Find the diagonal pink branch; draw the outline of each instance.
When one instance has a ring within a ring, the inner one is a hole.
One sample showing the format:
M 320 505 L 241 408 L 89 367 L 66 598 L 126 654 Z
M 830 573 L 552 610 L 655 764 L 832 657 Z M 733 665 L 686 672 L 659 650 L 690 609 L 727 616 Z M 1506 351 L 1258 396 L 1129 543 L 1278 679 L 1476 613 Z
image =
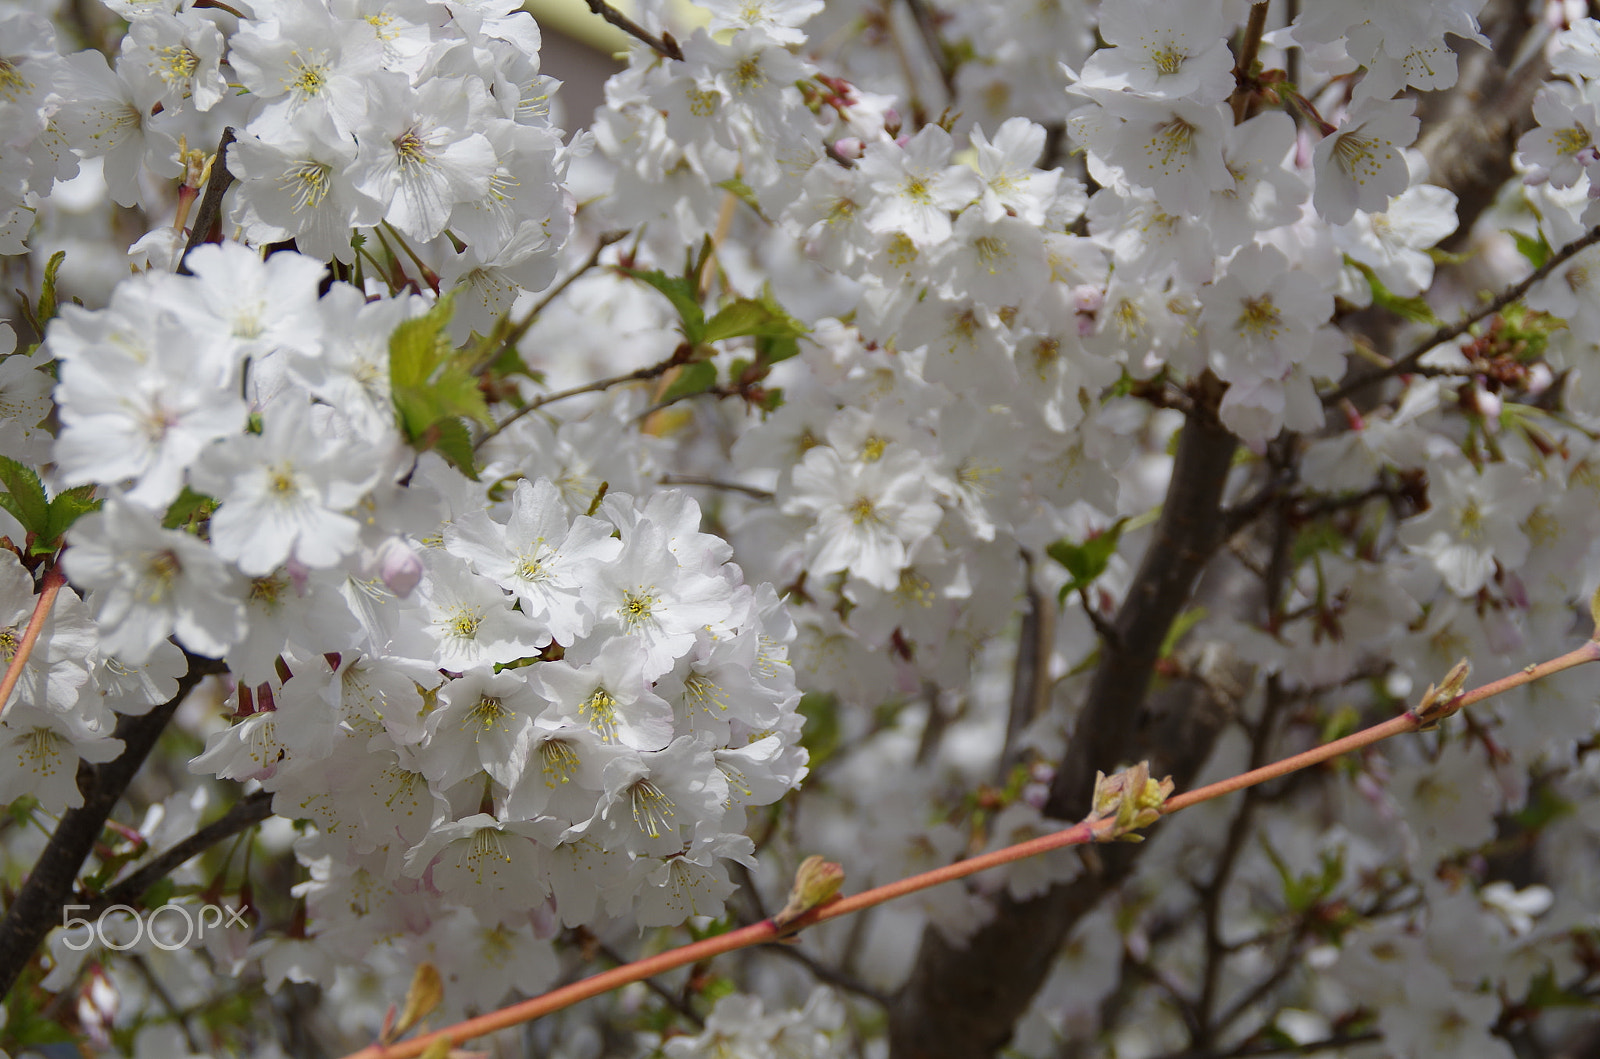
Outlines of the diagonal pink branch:
M 34 610 L 14 655 L 0 681 L 0 719 L 7 713 L 10 697 L 40 635 L 57 596 L 67 580 L 57 564 L 51 566 L 44 576 L 40 593 L 37 598 Z
M 918 891 L 1067 846 L 1085 844 L 1116 824 L 1114 817 L 1082 823 L 1028 841 L 982 854 L 833 901 L 801 916 L 783 929 L 771 919 L 617 967 L 527 1000 L 391 1046 L 373 1045 L 344 1059 L 410 1059 L 421 1054 L 438 1041 L 448 1041 L 451 1046 L 543 1016 L 630 983 L 749 946 L 778 941 L 800 929 L 863 910 Z M 1428 723 L 1413 710 L 1408 711 L 1364 730 L 1263 767 L 1167 799 L 1161 810 L 1164 815 L 1310 767 L 1400 734 L 1417 731 Z M 1582 664 L 1600 660 L 1600 641 L 1590 640 L 1569 653 L 1468 691 L 1443 706 L 1441 716 L 1527 683 Z

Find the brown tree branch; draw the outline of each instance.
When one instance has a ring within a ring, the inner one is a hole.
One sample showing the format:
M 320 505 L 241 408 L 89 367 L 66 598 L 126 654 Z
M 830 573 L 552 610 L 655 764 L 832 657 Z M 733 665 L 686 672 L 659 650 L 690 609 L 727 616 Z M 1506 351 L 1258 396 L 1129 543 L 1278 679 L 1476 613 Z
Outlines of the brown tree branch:
M 236 139 L 232 126 L 225 128 L 219 141 L 204 194 L 199 204 L 186 246 L 176 270 L 179 275 L 192 275 L 187 265 L 188 256 L 199 244 L 219 240 L 223 197 L 235 179 L 226 165 L 226 150 Z
M 1116 640 L 1102 643 L 1102 655 L 1045 810 L 1060 820 L 1078 817 L 1089 808 L 1096 771 L 1148 754 L 1157 773 L 1171 773 L 1180 785 L 1199 770 L 1227 717 L 1210 705 L 1209 691 L 1197 685 L 1170 686 L 1147 711 L 1144 703 L 1162 643 L 1210 555 L 1221 542 L 1223 491 L 1237 442 L 1214 415 L 1222 384 L 1208 375 L 1198 384 L 1193 408 L 1179 436 L 1177 456 L 1161 516 L 1138 573 L 1115 620 Z M 1043 981 L 1068 930 L 1131 872 L 1142 845 L 1098 849 L 1101 867 L 1039 897 L 1020 902 L 1001 896 L 994 918 L 962 946 L 950 944 L 936 929 L 927 929 L 910 978 L 890 1014 L 891 1054 L 897 1059 L 979 1059 L 1000 1049 Z
M 607 22 L 644 43 L 663 56 L 678 61 L 683 61 L 683 54 L 676 41 L 668 33 L 658 38 L 650 33 L 623 13 L 602 0 L 586 0 L 589 9 Z
M 1324 406 L 1332 404 L 1371 384 L 1407 372 L 1430 350 L 1468 332 L 1472 325 L 1523 297 L 1530 289 L 1580 252 L 1600 242 L 1600 225 L 1553 253 L 1547 261 L 1520 282 L 1505 290 L 1454 324 L 1442 325 L 1414 345 L 1410 351 L 1389 365 L 1346 382 L 1321 397 Z
M 91 918 L 107 908 L 117 905 L 135 906 L 146 890 L 190 859 L 214 845 L 263 821 L 272 815 L 272 792 L 259 790 L 239 800 L 219 819 L 201 828 L 149 861 L 90 901 L 88 912 L 84 918 Z
M 85 803 L 81 807 L 67 811 L 0 923 L 0 998 L 8 993 L 46 935 L 61 923 L 61 910 L 72 893 L 77 874 L 101 834 L 107 819 L 179 705 L 204 677 L 226 671 L 221 662 L 188 655 L 189 666 L 172 698 L 141 716 L 122 715 L 113 735 L 124 742 L 123 754 L 111 761 L 96 765 L 80 762 L 77 781 Z

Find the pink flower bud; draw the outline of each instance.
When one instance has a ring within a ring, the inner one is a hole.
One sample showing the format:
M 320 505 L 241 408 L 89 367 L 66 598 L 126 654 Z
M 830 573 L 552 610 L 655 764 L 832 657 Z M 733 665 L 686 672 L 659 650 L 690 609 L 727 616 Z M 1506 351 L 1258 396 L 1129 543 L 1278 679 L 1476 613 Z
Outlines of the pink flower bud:
M 389 589 L 402 598 L 407 597 L 420 581 L 424 568 L 420 558 L 407 542 L 398 536 L 388 538 L 364 556 L 363 569 L 369 576 L 376 574 Z
M 853 160 L 862 157 L 864 150 L 864 145 L 858 137 L 842 137 L 834 143 L 834 151 L 841 157 Z

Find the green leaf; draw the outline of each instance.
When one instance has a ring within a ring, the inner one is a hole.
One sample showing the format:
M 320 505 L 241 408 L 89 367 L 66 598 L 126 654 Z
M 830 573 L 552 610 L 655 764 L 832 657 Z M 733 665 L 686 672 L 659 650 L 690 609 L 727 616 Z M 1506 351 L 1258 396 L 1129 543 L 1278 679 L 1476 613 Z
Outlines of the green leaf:
M 391 334 L 389 342 L 391 384 L 395 389 L 417 387 L 426 383 L 444 360 L 448 351 L 442 331 L 449 319 L 452 301 L 447 297 L 441 299 L 425 314 L 405 320 Z
M 1409 321 L 1437 326 L 1440 322 L 1427 301 L 1420 296 L 1400 297 L 1389 290 L 1378 277 L 1372 268 L 1347 256 L 1345 261 L 1359 270 L 1367 280 L 1374 304 Z
M 180 494 L 170 505 L 162 521 L 163 528 L 175 529 L 208 516 L 217 507 L 217 502 L 207 495 L 196 492 L 186 485 Z
M 176 893 L 177 886 L 170 876 L 163 876 L 151 884 L 140 897 L 140 902 L 143 907 L 154 909 L 162 906 L 169 902 Z
M 100 507 L 103 502 L 93 496 L 96 487 L 91 484 L 65 490 L 52 499 L 49 505 L 48 522 L 46 532 L 39 535 L 31 549 L 31 554 L 49 554 L 58 548 L 61 539 L 73 523 L 83 515 Z
M 429 427 L 434 434 L 431 447 L 437 450 L 445 459 L 473 481 L 478 481 L 472 439 L 463 422 L 458 418 L 441 418 Z
M 8 457 L 0 456 L 0 482 L 8 492 L 0 497 L 0 506 L 13 515 L 28 533 L 41 537 L 49 530 L 49 503 L 41 480 L 34 470 Z
M 758 336 L 755 345 L 761 360 L 770 365 L 778 363 L 796 356 L 800 351 L 798 341 L 793 337 L 776 337 Z
M 731 193 L 760 216 L 765 216 L 753 191 L 748 184 L 737 176 L 718 182 L 716 186 Z
M 1535 269 L 1542 267 L 1549 259 L 1553 251 L 1541 230 L 1536 232 L 1537 238 L 1512 230 L 1506 230 L 1506 234 L 1511 235 L 1518 251 L 1526 258 Z
M 39 299 L 35 316 L 41 333 L 43 328 L 56 314 L 58 306 L 56 291 L 57 287 L 57 275 L 66 255 L 65 250 L 54 252 L 45 266 Z
M 705 392 L 715 386 L 717 381 L 717 370 L 713 363 L 706 361 L 700 361 L 683 366 L 662 396 L 661 401 L 665 402 Z
M 514 345 L 507 345 L 489 365 L 487 369 L 488 373 L 501 377 L 517 374 L 523 375 L 537 382 L 543 382 L 543 373 L 531 369 L 521 357 Z
M 620 267 L 624 274 L 652 286 L 666 296 L 679 314 L 685 338 L 693 345 L 702 341 L 705 327 L 704 313 L 699 303 L 698 281 L 694 278 L 697 272 L 685 277 L 670 276 L 659 270 L 638 270 Z
M 1436 247 L 1430 247 L 1424 251 L 1435 265 L 1448 267 L 1462 264 L 1470 260 L 1474 256 L 1470 253 L 1458 253 L 1446 251 Z
M 1086 588 L 1104 572 L 1119 543 L 1121 533 L 1128 520 L 1121 517 L 1110 527 L 1081 544 L 1074 543 L 1064 538 L 1047 546 L 1047 555 L 1066 569 L 1072 579 L 1059 591 L 1058 598 L 1063 604 L 1071 594 Z
M 424 315 L 402 322 L 390 336 L 390 384 L 399 426 L 411 444 L 437 448 L 451 462 L 473 477 L 470 439 L 461 418 L 469 418 L 487 425 L 492 424 L 487 402 L 472 371 L 472 356 L 454 350 L 445 332 L 454 304 L 448 294 Z
M 708 342 L 742 336 L 794 339 L 807 333 L 808 329 L 784 310 L 773 298 L 769 288 L 760 299 L 740 298 L 725 306 L 707 323 L 701 341 Z

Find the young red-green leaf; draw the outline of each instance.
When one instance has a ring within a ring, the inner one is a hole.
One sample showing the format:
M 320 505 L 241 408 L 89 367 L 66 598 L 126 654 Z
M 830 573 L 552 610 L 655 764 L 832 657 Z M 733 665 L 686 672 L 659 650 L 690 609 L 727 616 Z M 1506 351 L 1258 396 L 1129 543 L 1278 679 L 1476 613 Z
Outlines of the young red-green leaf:
M 1073 593 L 1086 588 L 1104 572 L 1117 548 L 1127 518 L 1121 518 L 1104 531 L 1078 545 L 1064 538 L 1047 546 L 1047 554 L 1066 569 L 1072 579 L 1061 588 L 1057 598 L 1063 603 Z

